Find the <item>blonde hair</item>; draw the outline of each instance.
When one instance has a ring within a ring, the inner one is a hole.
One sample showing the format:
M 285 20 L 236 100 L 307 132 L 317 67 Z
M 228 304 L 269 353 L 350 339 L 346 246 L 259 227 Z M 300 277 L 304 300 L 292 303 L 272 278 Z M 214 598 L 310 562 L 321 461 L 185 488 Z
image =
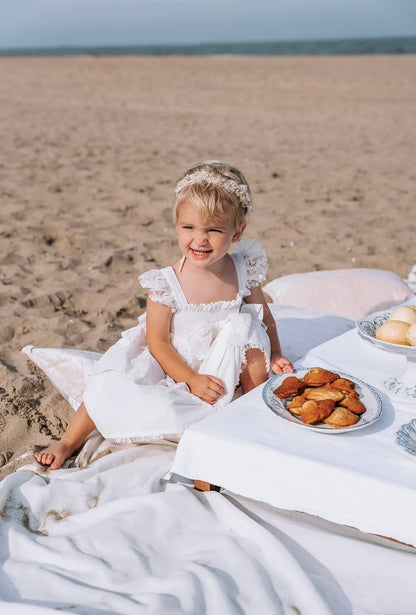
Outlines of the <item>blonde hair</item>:
M 178 182 L 175 192 L 177 196 L 173 209 L 173 217 L 176 225 L 179 206 L 186 201 L 191 202 L 200 212 L 204 219 L 210 219 L 217 221 L 230 217 L 234 218 L 235 229 L 246 223 L 252 207 L 252 200 L 249 186 L 242 172 L 236 167 L 224 161 L 208 160 L 196 164 L 189 168 Z

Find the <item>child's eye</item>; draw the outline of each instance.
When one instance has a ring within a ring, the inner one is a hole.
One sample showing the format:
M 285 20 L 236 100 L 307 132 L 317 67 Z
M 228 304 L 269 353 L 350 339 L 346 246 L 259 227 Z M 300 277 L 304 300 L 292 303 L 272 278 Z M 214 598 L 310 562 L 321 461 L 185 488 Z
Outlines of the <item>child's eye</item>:
M 218 233 L 220 233 L 223 232 L 219 229 L 209 229 L 209 232 Z
M 186 230 L 192 230 L 194 227 L 190 225 L 184 225 L 182 228 Z

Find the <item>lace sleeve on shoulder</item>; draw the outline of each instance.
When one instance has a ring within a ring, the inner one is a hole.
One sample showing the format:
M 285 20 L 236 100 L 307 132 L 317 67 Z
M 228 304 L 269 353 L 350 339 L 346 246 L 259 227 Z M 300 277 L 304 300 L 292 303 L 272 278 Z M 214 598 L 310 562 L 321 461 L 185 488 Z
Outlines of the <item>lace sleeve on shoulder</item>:
M 161 303 L 176 312 L 176 303 L 170 286 L 162 270 L 153 269 L 138 276 L 139 281 L 142 287 L 148 290 L 149 297 L 154 301 Z
M 258 286 L 265 281 L 268 267 L 268 262 L 265 250 L 262 247 L 258 241 L 252 239 L 250 240 L 244 240 L 240 242 L 239 250 L 243 256 L 246 267 L 247 275 L 247 288 Z

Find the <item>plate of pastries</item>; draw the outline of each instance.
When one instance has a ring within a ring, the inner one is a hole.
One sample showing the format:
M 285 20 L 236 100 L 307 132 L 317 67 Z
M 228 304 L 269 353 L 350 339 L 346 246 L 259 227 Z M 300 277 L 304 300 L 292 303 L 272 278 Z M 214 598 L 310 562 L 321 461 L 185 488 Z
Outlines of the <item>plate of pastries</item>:
M 325 433 L 339 433 L 362 428 L 375 422 L 381 416 L 382 408 L 381 399 L 374 389 L 360 380 L 347 374 L 334 372 L 320 367 L 314 367 L 307 369 L 300 369 L 292 373 L 287 372 L 280 374 L 276 374 L 270 378 L 263 388 L 263 398 L 267 406 L 280 417 L 308 428 Z

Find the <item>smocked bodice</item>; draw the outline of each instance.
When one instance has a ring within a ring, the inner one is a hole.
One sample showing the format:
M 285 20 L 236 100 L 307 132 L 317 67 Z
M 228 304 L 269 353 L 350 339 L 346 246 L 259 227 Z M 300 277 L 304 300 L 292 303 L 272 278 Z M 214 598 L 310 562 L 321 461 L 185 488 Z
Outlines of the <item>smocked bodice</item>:
M 240 242 L 237 249 L 231 256 L 235 266 L 238 280 L 238 289 L 235 299 L 231 300 L 200 304 L 194 304 L 188 302 L 173 268 L 169 267 L 158 270 L 151 270 L 138 277 L 142 286 L 149 289 L 149 296 L 154 301 L 158 301 L 172 310 L 171 331 L 171 343 L 178 353 L 193 369 L 197 370 L 210 348 L 212 344 L 226 324 L 240 315 L 239 324 L 232 328 L 234 332 L 232 343 L 244 335 L 245 327 L 253 315 L 261 315 L 258 309 L 253 305 L 245 305 L 244 298 L 250 295 L 252 287 L 257 286 L 265 280 L 267 268 L 267 259 L 264 251 L 256 240 L 245 240 Z

